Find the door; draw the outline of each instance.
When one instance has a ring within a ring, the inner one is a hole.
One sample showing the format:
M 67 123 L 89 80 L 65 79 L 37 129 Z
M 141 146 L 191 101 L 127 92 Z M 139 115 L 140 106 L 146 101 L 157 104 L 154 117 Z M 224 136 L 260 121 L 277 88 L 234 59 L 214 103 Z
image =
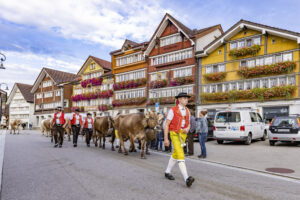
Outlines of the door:
M 262 118 L 259 113 L 255 113 L 257 114 L 258 126 L 259 124 L 258 129 L 258 137 L 263 137 L 264 132 L 265 128 L 265 124 Z
M 254 112 L 249 112 L 250 116 L 250 118 L 251 122 L 249 127 L 252 133 L 252 138 L 254 139 L 258 137 L 259 127 L 258 128 L 259 124 L 256 113 Z

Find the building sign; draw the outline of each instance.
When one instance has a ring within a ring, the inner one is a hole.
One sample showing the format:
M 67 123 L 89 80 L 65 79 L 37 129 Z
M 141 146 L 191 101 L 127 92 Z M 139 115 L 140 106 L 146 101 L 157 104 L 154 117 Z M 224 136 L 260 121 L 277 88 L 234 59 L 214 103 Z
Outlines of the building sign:
M 284 106 L 282 107 L 263 107 L 263 118 L 267 120 L 266 121 L 270 122 L 275 116 L 288 116 L 289 114 L 289 108 L 288 106 Z

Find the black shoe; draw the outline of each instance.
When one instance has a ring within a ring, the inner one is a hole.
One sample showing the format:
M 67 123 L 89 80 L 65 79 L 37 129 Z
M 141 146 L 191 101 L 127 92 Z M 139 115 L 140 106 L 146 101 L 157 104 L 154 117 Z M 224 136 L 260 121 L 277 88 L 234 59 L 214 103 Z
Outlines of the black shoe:
M 59 145 L 59 148 L 62 148 L 62 145 Z
M 175 178 L 169 173 L 165 173 L 165 177 L 170 180 L 175 180 Z
M 57 148 L 58 146 L 58 144 L 56 144 L 55 143 L 54 148 Z
M 187 180 L 186 179 L 186 183 L 187 187 L 190 187 L 193 183 L 195 180 L 192 176 L 189 176 Z
M 90 147 L 90 144 L 87 144 L 87 147 Z
M 116 148 L 119 148 L 119 145 L 116 145 Z
M 77 144 L 72 145 L 75 147 L 77 147 Z
M 202 158 L 203 156 L 202 155 L 198 155 L 198 158 Z

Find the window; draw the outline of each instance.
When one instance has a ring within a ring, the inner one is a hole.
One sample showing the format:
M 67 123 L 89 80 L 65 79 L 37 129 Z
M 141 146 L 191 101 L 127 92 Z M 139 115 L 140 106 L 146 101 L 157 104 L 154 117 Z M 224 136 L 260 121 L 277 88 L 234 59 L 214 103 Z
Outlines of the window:
M 225 65 L 223 63 L 222 65 L 218 65 L 218 71 L 221 72 L 225 72 Z
M 128 56 L 124 56 L 116 59 L 116 65 L 118 66 L 125 65 L 133 63 L 140 62 L 142 60 L 144 60 L 144 55 L 143 57 L 142 53 L 135 53 L 137 54 L 133 54 Z
M 266 65 L 269 65 L 273 63 L 273 57 L 272 56 L 270 57 L 266 57 L 264 61 Z
M 254 80 L 254 88 L 260 88 L 260 80 Z
M 219 49 L 218 54 L 221 55 L 222 51 L 220 50 Z
M 277 78 L 271 78 L 270 81 L 270 87 L 274 87 L 277 86 Z
M 283 59 L 284 63 L 286 61 L 292 61 L 292 53 L 286 53 L 284 54 L 283 55 Z
M 45 94 L 44 92 L 44 97 L 47 98 L 52 97 L 53 96 L 53 92 L 46 92 Z
M 261 45 L 261 37 L 253 37 L 255 38 L 250 38 L 243 40 L 237 41 L 239 42 L 234 42 L 230 43 L 230 49 L 234 49 L 238 48 L 239 49 L 245 47 L 245 46 L 250 47 L 254 45 Z
M 188 49 L 190 50 L 182 50 L 178 52 L 173 53 L 169 53 L 166 55 L 161 55 L 154 58 L 150 58 L 151 60 L 151 65 L 165 64 L 166 63 L 181 60 L 188 58 L 192 58 L 192 49 Z
M 247 67 L 247 61 L 243 60 L 242 62 L 241 60 L 241 67 Z
M 251 47 L 252 45 L 252 40 L 250 39 L 248 39 L 246 45 L 247 43 L 247 47 Z
M 231 90 L 236 90 L 236 85 L 238 84 L 234 83 L 231 83 L 230 86 L 231 86 Z
M 95 63 L 91 63 L 90 66 L 90 70 L 94 70 L 95 68 Z
M 58 90 L 55 92 L 56 96 L 60 96 L 60 90 Z
M 282 85 L 286 85 L 287 79 L 286 77 L 283 77 L 279 78 L 279 85 L 281 86 Z
M 229 84 L 228 83 L 223 85 L 224 86 L 224 90 L 225 92 L 229 91 Z
M 222 84 L 218 84 L 217 87 L 217 92 L 222 92 Z
M 208 74 L 213 72 L 213 67 L 211 66 L 207 66 L 206 68 L 206 72 L 205 70 L 206 74 Z
M 172 44 L 177 43 L 182 41 L 182 39 L 180 35 L 179 34 L 175 34 L 177 35 L 174 35 L 163 38 L 160 39 L 160 45 L 161 47 Z
M 296 80 L 295 76 L 291 76 L 289 77 L 288 78 L 288 84 L 292 85 L 296 85 Z
M 179 69 L 174 70 L 174 78 L 180 77 L 191 76 L 192 74 L 192 67 L 187 68 Z
M 269 87 L 269 83 L 268 79 L 263 79 L 262 82 L 262 87 L 264 88 L 268 88 Z
M 256 45 L 260 45 L 261 43 L 261 38 L 259 36 L 258 38 L 254 38 L 253 40 L 253 44 Z
M 52 86 L 52 82 L 50 80 L 48 81 L 44 81 L 43 83 L 43 87 L 47 87 Z
M 275 63 L 282 62 L 282 55 L 281 54 L 279 55 L 275 55 Z
M 245 84 L 245 89 L 248 90 L 252 89 L 252 82 L 250 81 L 246 81 Z
M 212 85 L 211 88 L 211 92 L 214 93 L 216 92 L 216 85 Z
M 237 43 L 235 41 L 234 43 L 230 43 L 230 49 L 236 49 L 237 47 Z
M 248 67 L 251 68 L 255 67 L 255 60 L 249 60 L 248 63 Z
M 38 93 L 36 96 L 37 99 L 41 99 L 43 97 L 42 93 Z
M 245 41 L 243 40 L 244 41 L 239 41 L 238 43 L 238 47 L 239 49 L 244 47 L 245 45 Z
M 256 59 L 256 64 L 257 66 L 261 66 L 264 65 L 264 59 L 263 58 L 260 58 Z
M 216 118 L 216 122 L 221 123 L 225 123 L 232 122 L 230 123 L 239 122 L 241 121 L 240 113 L 238 112 L 221 112 L 217 114 Z
M 256 113 L 252 112 L 248 113 L 250 114 L 250 118 L 252 122 L 257 122 L 257 117 Z
M 244 90 L 244 83 L 242 82 L 238 82 L 238 90 Z

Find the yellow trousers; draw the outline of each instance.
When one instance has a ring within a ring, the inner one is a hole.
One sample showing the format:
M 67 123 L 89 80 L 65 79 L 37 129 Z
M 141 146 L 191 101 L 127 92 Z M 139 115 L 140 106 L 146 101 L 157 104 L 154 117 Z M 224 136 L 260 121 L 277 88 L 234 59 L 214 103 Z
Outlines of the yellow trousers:
M 187 134 L 183 133 L 181 129 L 179 133 L 173 132 L 175 131 L 170 131 L 170 137 L 173 144 L 174 148 L 172 155 L 172 158 L 175 159 L 180 160 L 184 160 L 184 151 L 182 146 L 180 145 L 183 144 L 184 144 L 187 137 Z
M 116 129 L 115 132 L 115 138 L 119 138 L 117 131 Z

